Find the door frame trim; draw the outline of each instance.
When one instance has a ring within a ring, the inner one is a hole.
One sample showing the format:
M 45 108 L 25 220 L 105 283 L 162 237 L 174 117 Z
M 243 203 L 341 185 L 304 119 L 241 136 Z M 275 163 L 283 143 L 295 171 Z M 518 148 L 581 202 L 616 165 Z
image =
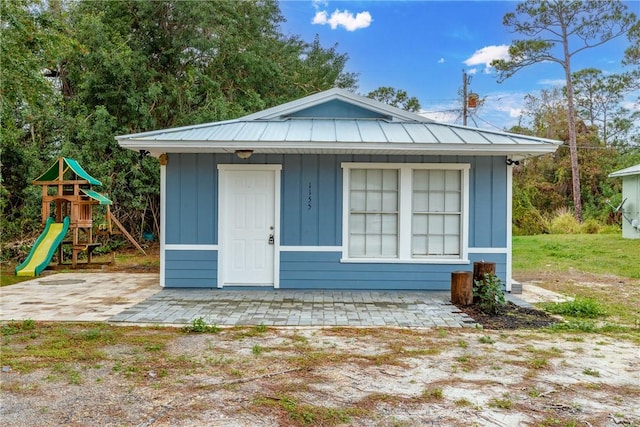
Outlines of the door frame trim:
M 281 192 L 281 178 L 282 164 L 217 164 L 218 174 L 218 254 L 217 277 L 217 288 L 223 288 L 225 284 L 224 279 L 224 263 L 226 243 L 224 240 L 226 235 L 223 231 L 224 211 L 221 207 L 227 195 L 222 176 L 225 171 L 272 171 L 274 176 L 274 240 L 273 273 L 273 288 L 278 290 L 279 286 L 280 271 L 279 267 L 280 261 L 280 230 Z

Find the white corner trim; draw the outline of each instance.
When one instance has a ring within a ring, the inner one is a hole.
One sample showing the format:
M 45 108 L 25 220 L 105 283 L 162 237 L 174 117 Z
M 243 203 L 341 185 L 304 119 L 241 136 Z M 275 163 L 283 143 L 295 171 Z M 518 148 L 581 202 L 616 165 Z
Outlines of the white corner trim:
M 506 198 L 507 203 L 506 222 L 507 222 L 506 227 L 507 258 L 506 263 L 506 288 L 507 292 L 511 292 L 513 279 L 512 276 L 512 224 L 513 218 L 512 205 L 513 187 L 512 189 L 513 181 L 513 167 L 507 166 Z
M 280 246 L 280 252 L 342 252 L 343 248 L 342 246 Z
M 160 275 L 159 279 L 161 287 L 165 287 L 166 279 L 166 274 L 165 270 L 166 266 L 166 257 L 165 253 L 166 247 L 166 205 L 167 201 L 166 186 L 166 165 L 161 164 L 160 167 L 160 255 Z

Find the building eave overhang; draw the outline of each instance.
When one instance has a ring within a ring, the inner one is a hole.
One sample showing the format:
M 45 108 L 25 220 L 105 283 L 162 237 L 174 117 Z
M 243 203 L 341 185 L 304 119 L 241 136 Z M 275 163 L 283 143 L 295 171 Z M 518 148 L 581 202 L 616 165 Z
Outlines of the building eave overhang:
M 627 176 L 640 175 L 640 164 L 633 166 L 612 173 L 607 176 L 611 177 L 623 177 Z
M 139 151 L 144 150 L 157 157 L 164 153 L 233 153 L 237 150 L 251 150 L 256 154 L 376 154 L 399 155 L 447 155 L 470 156 L 508 156 L 514 160 L 518 160 L 555 152 L 558 146 L 553 144 L 487 144 L 480 146 L 476 145 L 439 143 L 435 144 L 403 143 L 348 143 L 314 142 L 302 144 L 294 142 L 238 141 L 223 143 L 207 143 L 200 141 L 173 141 L 169 140 L 149 142 L 142 140 L 129 139 L 118 141 L 123 148 Z

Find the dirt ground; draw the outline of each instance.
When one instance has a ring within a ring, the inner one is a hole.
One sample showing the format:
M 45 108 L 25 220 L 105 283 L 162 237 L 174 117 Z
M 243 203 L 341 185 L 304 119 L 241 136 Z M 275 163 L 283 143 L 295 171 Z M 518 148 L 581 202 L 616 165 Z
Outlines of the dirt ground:
M 182 329 L 154 327 L 141 328 L 93 324 L 36 324 L 26 331 L 3 325 L 0 383 L 0 425 L 17 426 L 505 426 L 640 426 L 640 339 L 637 333 L 596 334 L 536 329 L 537 324 L 519 324 L 517 329 L 503 329 L 514 322 L 485 322 L 486 328 L 462 329 L 350 328 L 230 328 L 208 333 L 189 333 Z M 603 277 L 574 277 L 578 281 L 602 287 Z M 527 278 L 553 286 L 554 278 L 538 276 Z M 546 319 L 539 313 L 528 313 L 537 321 Z M 55 335 L 63 339 L 47 342 Z
M 254 328 L 229 328 L 215 334 L 196 334 L 162 328 L 126 329 L 126 334 L 165 337 L 156 344 L 136 345 L 136 339 L 104 343 L 101 359 L 53 364 L 23 373 L 20 360 L 3 359 L 0 423 L 9 426 L 198 426 L 278 426 L 301 425 L 420 426 L 640 426 L 640 346 L 635 341 L 593 334 L 554 333 L 528 330 L 502 331 L 438 329 L 434 330 L 324 328 Z M 30 339 L 13 335 L 3 343 L 5 350 L 25 345 Z M 88 334 L 89 327 L 67 325 L 70 334 Z

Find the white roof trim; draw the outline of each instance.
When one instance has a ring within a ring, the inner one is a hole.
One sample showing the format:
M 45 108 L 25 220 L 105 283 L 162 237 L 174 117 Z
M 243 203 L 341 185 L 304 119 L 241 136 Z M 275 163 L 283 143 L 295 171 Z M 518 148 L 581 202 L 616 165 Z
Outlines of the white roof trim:
M 386 115 L 402 121 L 433 122 L 433 120 L 424 117 L 374 100 L 366 97 L 360 96 L 346 90 L 337 88 L 334 88 L 329 90 L 318 93 L 271 108 L 252 114 L 243 117 L 239 120 L 245 121 L 252 120 L 271 120 L 275 119 L 334 100 L 340 100 L 344 102 L 369 109 L 382 115 Z
M 509 155 L 514 159 L 554 152 L 562 143 L 555 140 L 442 123 L 339 89 L 332 89 L 237 119 L 190 126 L 117 136 L 118 143 L 123 147 L 134 150 L 146 150 L 156 155 L 165 152 L 190 152 L 217 153 L 232 152 L 237 149 L 251 149 L 258 153 L 298 154 L 302 153 L 339 154 L 357 153 L 400 154 L 502 155 Z M 339 100 L 373 112 L 391 119 L 379 118 L 286 117 L 287 115 L 334 100 Z
M 637 165 L 633 166 L 632 166 L 612 173 L 607 176 L 611 177 L 618 177 L 635 175 L 640 174 L 640 164 Z

